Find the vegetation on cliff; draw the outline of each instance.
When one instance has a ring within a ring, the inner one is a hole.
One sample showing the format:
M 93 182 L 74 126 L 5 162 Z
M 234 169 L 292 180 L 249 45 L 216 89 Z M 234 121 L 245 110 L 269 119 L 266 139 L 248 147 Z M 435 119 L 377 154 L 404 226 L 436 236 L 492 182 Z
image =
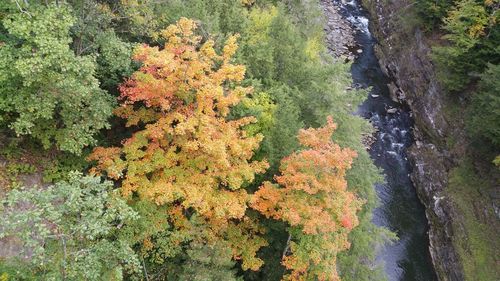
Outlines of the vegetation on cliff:
M 415 10 L 421 21 L 416 25 L 425 30 L 432 47 L 431 59 L 435 66 L 437 77 L 442 87 L 445 104 L 440 105 L 443 109 L 436 113 L 445 115 L 450 123 L 446 143 L 431 136 L 431 142 L 442 143 L 440 150 L 450 151 L 449 174 L 445 176 L 448 183 L 442 195 L 453 207 L 453 216 L 450 220 L 451 228 L 455 231 L 449 236 L 459 257 L 465 280 L 496 280 L 498 276 L 498 239 L 494 234 L 499 227 L 496 211 L 498 207 L 498 196 L 500 139 L 500 2 L 496 0 L 451 0 L 435 1 L 425 0 L 417 2 Z
M 492 145 L 492 152 L 498 152 L 500 139 L 500 90 L 500 84 L 498 83 L 500 58 L 500 2 L 493 0 L 480 1 L 472 0 L 461 0 L 459 1 L 420 1 L 418 7 L 424 21 L 424 26 L 429 29 L 439 28 L 443 35 L 444 43 L 434 46 L 432 57 L 436 65 L 438 77 L 445 89 L 452 93 L 468 93 L 463 97 L 468 100 L 470 115 L 466 120 L 469 133 L 471 137 L 484 139 Z

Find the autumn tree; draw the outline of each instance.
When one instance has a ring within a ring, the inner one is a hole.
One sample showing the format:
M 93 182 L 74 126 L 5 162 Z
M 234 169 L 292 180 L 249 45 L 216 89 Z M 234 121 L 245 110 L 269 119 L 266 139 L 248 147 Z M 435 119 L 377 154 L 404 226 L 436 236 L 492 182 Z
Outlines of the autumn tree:
M 118 116 L 127 119 L 127 126 L 140 128 L 131 137 L 123 141 L 123 147 L 96 148 L 88 159 L 98 162 L 92 172 L 104 173 L 110 178 L 121 181 L 121 193 L 125 198 L 151 201 L 158 205 L 167 206 L 168 222 L 187 232 L 194 222 L 205 226 L 198 238 L 210 244 L 222 240 L 232 249 L 233 258 L 242 260 L 244 269 L 258 269 L 262 263 L 254 254 L 265 242 L 256 235 L 261 231 L 245 213 L 250 195 L 241 187 L 254 180 L 254 174 L 264 172 L 268 163 L 250 160 L 262 137 L 258 135 L 248 137 L 242 127 L 255 121 L 250 117 L 233 120 L 226 119 L 231 107 L 239 103 L 242 98 L 251 93 L 251 89 L 236 85 L 244 78 L 245 66 L 230 63 L 237 48 L 236 36 L 230 36 L 219 55 L 214 48 L 214 41 L 208 40 L 202 43 L 201 37 L 196 35 L 196 23 L 191 20 L 182 17 L 175 25 L 168 26 L 161 34 L 166 43 L 162 48 L 143 45 L 135 50 L 134 59 L 143 66 L 120 87 L 122 104 L 115 112 Z
M 0 53 L 5 54 L 0 61 L 0 114 L 3 119 L 0 124 L 6 132 L 29 134 L 41 140 L 48 146 L 54 144 L 61 149 L 74 151 L 93 142 L 86 138 L 94 134 L 107 118 L 111 109 L 103 89 L 113 94 L 118 92 L 118 84 L 139 65 L 132 62 L 130 54 L 137 42 L 163 46 L 166 40 L 160 30 L 182 17 L 194 18 L 200 26 L 195 33 L 203 35 L 204 40 L 212 33 L 217 51 L 229 34 L 239 33 L 241 46 L 233 60 L 246 66 L 245 79 L 240 85 L 252 85 L 255 93 L 241 100 L 225 118 L 234 121 L 250 115 L 257 117 L 257 122 L 243 126 L 247 136 L 259 138 L 258 133 L 265 137 L 251 159 L 266 159 L 271 165 L 266 174 L 259 174 L 251 184 L 249 179 L 242 185 L 248 192 L 255 190 L 264 179 L 270 180 L 278 172 L 281 159 L 299 148 L 296 134 L 304 125 L 316 127 L 324 122 L 326 116 L 334 112 L 339 128 L 334 136 L 335 142 L 358 151 L 358 156 L 347 176 L 348 184 L 368 202 L 358 214 L 360 225 L 349 234 L 353 241 L 360 241 L 339 256 L 337 264 L 344 280 L 380 280 L 374 269 L 374 250 L 380 235 L 377 227 L 372 223 L 371 214 L 375 204 L 374 182 L 380 178 L 360 140 L 361 134 L 369 131 L 366 120 L 350 114 L 367 94 L 359 91 L 344 92 L 351 83 L 348 65 L 329 61 L 323 41 L 322 11 L 315 1 L 275 1 L 193 0 L 177 1 L 133 0 L 113 1 L 95 0 L 81 1 L 31 0 L 27 1 L 0 1 Z M 258 219 L 258 225 L 248 217 L 229 219 L 226 229 L 216 232 L 207 226 L 206 214 L 189 207 L 184 197 L 158 205 L 155 200 L 142 200 L 138 191 L 132 191 L 127 203 L 142 218 L 118 229 L 119 239 L 132 242 L 149 279 L 190 280 L 202 279 L 227 280 L 241 277 L 241 272 L 234 268 L 242 265 L 233 258 L 248 260 L 254 269 L 261 261 L 250 258 L 264 242 L 256 235 L 261 232 L 260 225 L 266 228 L 265 238 L 270 245 L 258 252 L 265 265 L 260 271 L 245 271 L 244 280 L 278 280 L 284 272 L 280 264 L 282 251 L 288 234 L 282 221 Z M 129 128 L 123 129 L 120 122 L 113 122 L 113 127 L 100 141 L 113 144 L 122 132 L 137 133 L 156 122 L 163 112 L 140 101 L 128 103 L 132 115 L 125 117 L 131 123 Z M 146 154 L 131 161 L 131 156 L 145 152 L 152 141 L 146 138 L 147 144 L 140 148 L 122 147 L 117 160 L 133 164 L 125 165 L 115 185 L 120 186 L 127 174 L 148 161 L 144 157 L 163 161 Z M 83 168 L 58 156 L 47 178 L 67 180 L 65 171 Z M 151 172 L 141 171 L 151 183 L 161 169 L 149 166 Z M 234 90 L 239 81 L 222 82 L 223 88 Z M 10 31 L 14 24 L 27 33 L 20 37 Z M 186 95 L 183 106 L 195 102 L 195 94 Z M 201 170 L 196 167 L 186 172 L 194 175 Z M 214 73 L 223 63 L 218 60 L 214 65 Z M 205 41 L 194 44 L 198 52 Z M 23 58 L 33 56 L 36 65 Z M 47 88 L 57 95 L 43 94 Z M 39 12 L 50 10 L 42 19 Z M 177 132 L 167 136 L 178 139 Z M 17 128 L 17 120 L 26 125 Z M 65 31 L 60 33 L 61 21 Z M 57 104 L 52 110 L 48 105 Z
M 301 144 L 308 149 L 297 152 L 282 160 L 279 175 L 275 177 L 276 183 L 265 182 L 255 194 L 252 200 L 252 207 L 259 211 L 266 217 L 285 221 L 289 226 L 289 242 L 283 254 L 283 264 L 291 272 L 283 278 L 289 280 L 339 280 L 336 270 L 336 257 L 337 253 L 349 248 L 348 234 L 358 223 L 356 212 L 361 208 L 362 202 L 351 192 L 347 191 L 346 171 L 350 168 L 356 153 L 349 149 L 343 149 L 338 145 L 331 141 L 331 136 L 336 126 L 329 117 L 327 125 L 318 129 L 301 130 L 298 137 Z

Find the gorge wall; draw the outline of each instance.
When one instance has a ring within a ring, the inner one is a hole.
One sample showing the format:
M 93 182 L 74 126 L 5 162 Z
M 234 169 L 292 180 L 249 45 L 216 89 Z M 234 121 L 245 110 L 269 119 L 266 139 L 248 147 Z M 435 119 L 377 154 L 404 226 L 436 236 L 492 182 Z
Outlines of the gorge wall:
M 450 170 L 457 165 L 457 161 L 465 151 L 460 150 L 461 145 L 455 145 L 450 149 L 446 142 L 452 139 L 459 141 L 464 141 L 461 121 L 447 117 L 446 110 L 450 101 L 441 90 L 429 57 L 430 48 L 426 37 L 421 30 L 411 24 L 411 14 L 407 14 L 408 8 L 412 6 L 413 1 L 390 1 L 364 0 L 363 4 L 369 11 L 372 17 L 372 30 L 379 42 L 375 49 L 383 70 L 394 82 L 389 85 L 393 99 L 408 104 L 412 111 L 415 122 L 414 136 L 416 141 L 408 151 L 413 168 L 411 177 L 417 189 L 418 196 L 426 208 L 426 213 L 430 226 L 429 232 L 430 246 L 430 251 L 437 275 L 440 280 L 465 280 L 463 268 L 458 254 L 452 240 L 455 231 L 460 231 L 457 227 L 460 223 L 452 220 L 458 217 L 454 205 L 446 195 L 445 190 L 448 184 Z

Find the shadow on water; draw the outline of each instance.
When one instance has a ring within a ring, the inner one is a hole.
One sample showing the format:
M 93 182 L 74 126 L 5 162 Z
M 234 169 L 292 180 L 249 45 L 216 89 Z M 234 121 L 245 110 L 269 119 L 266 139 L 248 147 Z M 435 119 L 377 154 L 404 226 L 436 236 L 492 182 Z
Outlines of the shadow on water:
M 375 224 L 385 227 L 398 234 L 399 240 L 393 244 L 388 245 L 378 253 L 378 259 L 385 264 L 385 269 L 390 280 L 417 280 L 428 281 L 437 280 L 431 261 L 429 252 L 428 227 L 424 208 L 419 201 L 409 175 L 411 171 L 411 167 L 407 159 L 406 150 L 413 142 L 411 131 L 413 121 L 410 112 L 407 107 L 391 100 L 387 84 L 391 82 L 383 73 L 374 52 L 374 46 L 376 42 L 369 31 L 367 14 L 355 0 L 349 2 L 334 0 L 339 6 L 344 17 L 349 20 L 358 31 L 356 37 L 357 42 L 362 52 L 354 62 L 351 69 L 354 83 L 363 88 L 371 87 L 371 91 L 367 100 L 358 108 L 358 114 L 370 120 L 378 130 L 375 141 L 370 151 L 371 156 L 377 166 L 383 169 L 387 183 L 375 186 L 380 200 L 380 207 L 375 210 L 373 219 Z

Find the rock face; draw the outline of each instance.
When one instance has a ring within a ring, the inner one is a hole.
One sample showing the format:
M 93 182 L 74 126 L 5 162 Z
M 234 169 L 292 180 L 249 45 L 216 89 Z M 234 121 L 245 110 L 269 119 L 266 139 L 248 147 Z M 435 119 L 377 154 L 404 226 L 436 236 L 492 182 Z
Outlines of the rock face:
M 356 45 L 354 37 L 355 32 L 348 21 L 342 17 L 337 6 L 334 5 L 332 0 L 321 0 L 320 3 L 326 17 L 326 23 L 324 29 L 325 32 L 326 46 L 328 46 L 328 51 L 336 58 L 343 57 L 349 60 L 353 60 L 354 56 L 349 49 L 354 48 Z
M 442 195 L 444 189 L 448 183 L 448 171 L 451 166 L 447 157 L 432 144 L 426 141 L 422 142 L 420 141 L 411 147 L 408 154 L 414 167 L 411 177 L 417 189 L 418 196 L 426 207 L 426 215 L 430 225 L 429 233 L 430 243 L 430 251 L 436 272 L 440 280 L 464 280 L 461 265 L 452 243 L 453 229 L 451 220 L 457 216 L 454 211 L 453 206 L 448 199 Z
M 454 230 L 452 220 L 457 217 L 452 202 L 443 194 L 448 182 L 448 173 L 456 164 L 454 159 L 459 159 L 457 151 L 447 151 L 446 138 L 453 137 L 459 140 L 464 138 L 460 138 L 462 125 L 459 120 L 447 120 L 446 115 L 443 109 L 448 102 L 440 89 L 433 67 L 429 59 L 430 49 L 422 32 L 415 28 L 403 26 L 400 15 L 405 14 L 406 10 L 413 2 L 408 0 L 390 1 L 364 0 L 364 4 L 372 16 L 372 31 L 380 43 L 376 47 L 377 55 L 384 72 L 396 82 L 389 84 L 392 98 L 408 104 L 412 110 L 415 121 L 415 127 L 414 134 L 416 141 L 408 153 L 413 166 L 412 179 L 416 187 L 420 199 L 426 208 L 426 213 L 429 223 L 430 252 L 439 279 L 449 281 L 464 280 L 463 269 L 451 239 Z

